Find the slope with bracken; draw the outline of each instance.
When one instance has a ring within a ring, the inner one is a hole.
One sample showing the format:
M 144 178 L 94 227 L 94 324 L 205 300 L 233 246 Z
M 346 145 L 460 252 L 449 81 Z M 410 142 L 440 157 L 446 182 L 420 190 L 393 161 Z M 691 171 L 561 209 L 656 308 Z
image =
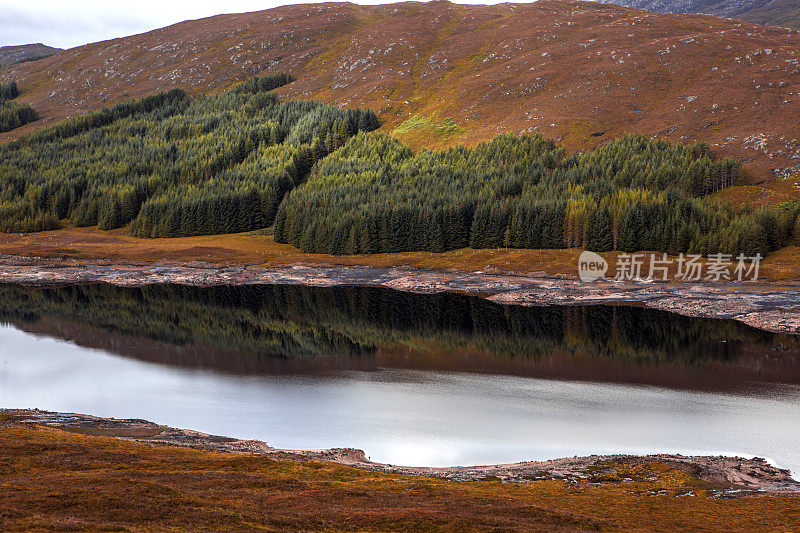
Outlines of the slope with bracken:
M 570 150 L 587 149 L 628 132 L 665 137 L 675 142 L 708 141 L 718 154 L 741 158 L 754 181 L 773 178 L 772 169 L 792 167 L 800 163 L 800 130 L 796 118 L 800 109 L 800 32 L 704 16 L 654 14 L 607 4 L 542 0 L 536 3 L 469 6 L 439 2 L 361 6 L 345 3 L 287 6 L 249 14 L 225 15 L 185 22 L 144 34 L 74 48 L 40 61 L 0 68 L 0 81 L 17 79 L 23 91 L 22 100 L 32 103 L 45 119 L 5 135 L 17 136 L 54 120 L 177 85 L 195 93 L 220 89 L 261 72 L 282 70 L 293 73 L 298 80 L 280 90 L 284 95 L 373 108 L 380 113 L 384 130 L 394 131 L 414 147 L 477 143 L 501 132 L 538 132 L 561 141 Z

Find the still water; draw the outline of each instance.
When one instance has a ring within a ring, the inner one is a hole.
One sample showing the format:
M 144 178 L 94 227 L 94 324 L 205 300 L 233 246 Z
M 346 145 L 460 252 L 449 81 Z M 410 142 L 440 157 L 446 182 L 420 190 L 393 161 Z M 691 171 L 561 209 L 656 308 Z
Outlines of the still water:
M 758 455 L 800 473 L 800 351 L 796 337 L 768 334 L 733 322 L 691 319 L 660 312 L 628 307 L 561 307 L 529 308 L 497 305 L 462 295 L 410 295 L 382 289 L 267 286 L 207 289 L 167 286 L 126 289 L 94 285 L 46 289 L 0 286 L 0 406 L 79 412 L 109 417 L 136 418 L 218 434 L 262 440 L 281 448 L 357 447 L 374 460 L 396 464 L 427 465 L 483 464 L 601 453 L 661 453 Z

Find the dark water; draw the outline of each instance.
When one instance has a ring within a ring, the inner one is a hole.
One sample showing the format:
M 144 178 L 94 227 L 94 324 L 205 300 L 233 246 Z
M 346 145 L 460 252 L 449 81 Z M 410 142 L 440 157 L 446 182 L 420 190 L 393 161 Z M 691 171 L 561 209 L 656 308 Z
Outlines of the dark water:
M 633 307 L 508 307 L 457 294 L 417 295 L 376 288 L 277 286 L 198 288 L 165 285 L 134 289 L 89 284 L 45 290 L 0 285 L 0 289 L 0 406 L 83 412 L 104 416 L 144 418 L 166 424 L 245 438 L 259 438 L 279 447 L 308 448 L 347 446 L 362 448 L 375 460 L 414 465 L 475 464 L 612 452 L 760 455 L 792 469 L 800 469 L 796 438 L 800 431 L 800 349 L 797 337 L 766 333 L 735 322 L 695 319 Z

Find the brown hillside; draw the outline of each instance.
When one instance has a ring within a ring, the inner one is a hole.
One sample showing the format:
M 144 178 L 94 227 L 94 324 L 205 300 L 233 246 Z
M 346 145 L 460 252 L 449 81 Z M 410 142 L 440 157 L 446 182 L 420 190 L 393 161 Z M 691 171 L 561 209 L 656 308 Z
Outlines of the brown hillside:
M 350 105 L 368 106 L 380 112 L 385 129 L 393 130 L 416 147 L 480 141 L 502 131 L 536 131 L 563 141 L 571 149 L 584 149 L 629 131 L 664 136 L 674 141 L 708 140 L 719 153 L 741 157 L 756 180 L 771 177 L 770 170 L 800 164 L 800 32 L 705 16 L 654 14 L 611 5 L 543 0 L 535 3 L 470 6 L 441 2 L 362 6 L 345 3 L 288 6 L 254 13 L 220 16 L 182 23 L 144 34 L 78 47 L 36 62 L 0 68 L 0 81 L 16 79 L 23 90 L 22 100 L 32 103 L 45 119 L 11 133 L 16 135 L 57 119 L 176 85 L 197 92 L 220 89 L 258 73 L 286 70 L 299 78 L 282 93 Z

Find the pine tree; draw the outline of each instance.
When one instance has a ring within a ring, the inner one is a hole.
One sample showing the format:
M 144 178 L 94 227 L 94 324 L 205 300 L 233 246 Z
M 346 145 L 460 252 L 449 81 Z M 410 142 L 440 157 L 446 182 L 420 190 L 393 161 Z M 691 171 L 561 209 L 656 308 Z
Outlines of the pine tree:
M 598 252 L 603 252 L 613 250 L 612 225 L 612 221 L 608 209 L 604 208 L 599 208 L 592 212 L 588 220 L 587 226 L 586 243 L 586 249 Z

